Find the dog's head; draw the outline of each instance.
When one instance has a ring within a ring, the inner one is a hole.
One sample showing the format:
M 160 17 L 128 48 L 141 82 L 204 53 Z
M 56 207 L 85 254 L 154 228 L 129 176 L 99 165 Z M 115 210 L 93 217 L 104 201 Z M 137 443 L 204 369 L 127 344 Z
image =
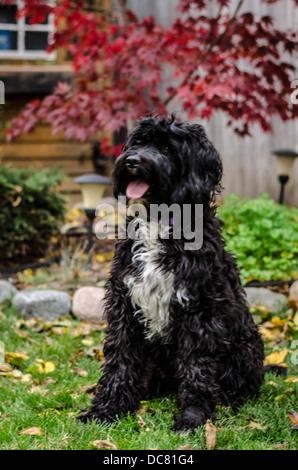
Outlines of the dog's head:
M 189 203 L 208 204 L 220 190 L 220 184 L 222 173 L 222 165 L 220 157 L 213 145 L 208 139 L 203 127 L 199 125 L 176 121 L 173 116 L 168 118 L 156 116 L 143 118 L 139 121 L 137 126 L 129 136 L 121 154 L 116 161 L 113 176 L 115 197 L 125 195 L 128 200 L 137 199 L 144 199 L 151 203 L 182 204 Z

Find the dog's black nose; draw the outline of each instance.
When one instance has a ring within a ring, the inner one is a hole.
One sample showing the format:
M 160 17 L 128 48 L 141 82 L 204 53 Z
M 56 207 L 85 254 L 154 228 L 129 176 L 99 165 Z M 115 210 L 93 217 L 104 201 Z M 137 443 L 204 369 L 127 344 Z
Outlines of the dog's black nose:
M 140 163 L 140 158 L 137 156 L 128 156 L 125 161 L 125 165 L 130 169 L 135 169 Z

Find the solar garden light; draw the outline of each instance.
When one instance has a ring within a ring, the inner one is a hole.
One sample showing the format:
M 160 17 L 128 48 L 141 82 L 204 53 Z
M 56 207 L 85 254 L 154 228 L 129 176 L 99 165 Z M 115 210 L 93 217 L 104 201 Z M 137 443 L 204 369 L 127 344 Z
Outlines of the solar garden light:
M 295 158 L 298 157 L 298 153 L 294 151 L 285 149 L 286 150 L 278 150 L 271 152 L 276 156 L 277 160 L 278 168 L 278 178 L 281 186 L 280 191 L 279 200 L 279 204 L 282 204 L 284 199 L 284 189 L 286 184 L 289 180 L 292 170 Z
M 91 257 L 93 241 L 92 238 L 92 234 L 93 222 L 95 218 L 96 214 L 96 209 L 99 204 L 106 189 L 111 183 L 110 179 L 101 175 L 97 174 L 85 174 L 74 179 L 74 183 L 75 182 L 80 184 L 83 200 L 84 210 L 89 221 L 88 232 L 88 246 L 87 250 L 88 254 L 88 267 L 91 268 Z

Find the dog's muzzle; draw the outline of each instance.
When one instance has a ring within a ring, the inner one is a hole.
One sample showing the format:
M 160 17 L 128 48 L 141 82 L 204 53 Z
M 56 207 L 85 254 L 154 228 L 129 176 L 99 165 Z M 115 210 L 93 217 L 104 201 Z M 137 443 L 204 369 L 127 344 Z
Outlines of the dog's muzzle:
M 130 175 L 136 178 L 128 184 L 126 190 L 126 196 L 130 199 L 137 199 L 142 198 L 149 188 L 149 185 L 141 179 L 138 170 L 141 164 L 141 158 L 137 155 L 130 155 L 125 158 L 125 166 Z

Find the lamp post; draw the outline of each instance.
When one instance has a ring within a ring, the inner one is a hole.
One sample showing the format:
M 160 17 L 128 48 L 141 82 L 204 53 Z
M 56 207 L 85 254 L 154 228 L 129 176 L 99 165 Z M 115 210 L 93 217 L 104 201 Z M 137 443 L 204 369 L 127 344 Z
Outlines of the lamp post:
M 96 174 L 85 174 L 74 179 L 74 183 L 75 182 L 80 184 L 83 200 L 84 210 L 89 221 L 88 232 L 88 245 L 87 249 L 88 255 L 88 267 L 91 267 L 91 252 L 93 243 L 92 236 L 93 221 L 94 221 L 96 213 L 96 209 L 101 200 L 105 190 L 107 186 L 111 184 L 110 179 L 100 175 Z
M 271 152 L 276 156 L 277 160 L 278 168 L 278 178 L 281 186 L 280 191 L 279 200 L 279 204 L 282 204 L 284 199 L 284 191 L 286 183 L 288 182 L 291 174 L 295 158 L 298 157 L 298 153 L 294 151 L 285 149 L 283 150 L 278 150 Z

